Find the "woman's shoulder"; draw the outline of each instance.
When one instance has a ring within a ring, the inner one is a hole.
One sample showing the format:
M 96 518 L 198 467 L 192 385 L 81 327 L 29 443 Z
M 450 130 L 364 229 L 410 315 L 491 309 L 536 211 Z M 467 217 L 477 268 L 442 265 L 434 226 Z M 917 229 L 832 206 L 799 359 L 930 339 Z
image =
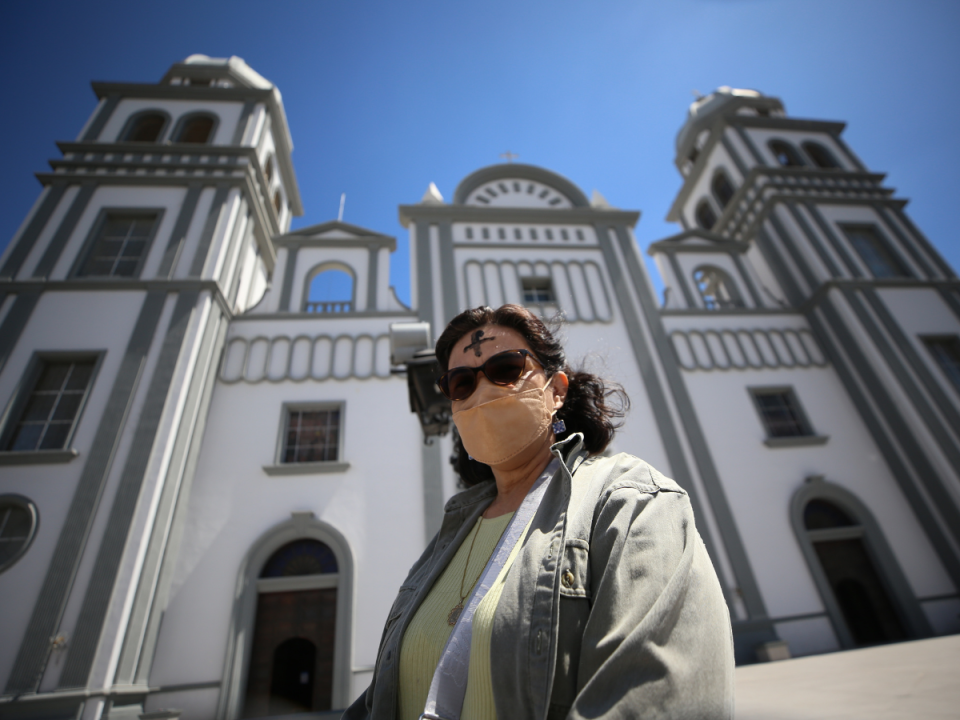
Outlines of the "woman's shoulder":
M 618 489 L 634 489 L 642 493 L 656 494 L 662 492 L 686 493 L 674 480 L 666 476 L 644 460 L 628 453 L 589 456 L 577 467 L 574 474 L 578 482 L 585 480 L 596 487 L 600 495 L 604 496 Z

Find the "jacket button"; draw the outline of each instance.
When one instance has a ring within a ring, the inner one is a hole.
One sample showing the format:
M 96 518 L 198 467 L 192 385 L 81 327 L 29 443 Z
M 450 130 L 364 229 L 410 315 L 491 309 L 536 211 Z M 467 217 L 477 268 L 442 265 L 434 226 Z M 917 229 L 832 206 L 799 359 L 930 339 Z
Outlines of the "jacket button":
M 567 570 L 563 574 L 561 578 L 561 582 L 563 586 L 567 588 L 571 588 L 574 584 L 575 578 L 571 571 Z

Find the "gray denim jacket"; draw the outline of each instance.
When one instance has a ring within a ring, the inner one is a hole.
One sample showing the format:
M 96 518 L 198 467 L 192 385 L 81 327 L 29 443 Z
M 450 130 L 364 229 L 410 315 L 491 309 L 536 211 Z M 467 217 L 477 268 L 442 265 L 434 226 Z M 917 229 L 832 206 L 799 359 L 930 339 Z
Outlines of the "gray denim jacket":
M 729 613 L 713 567 L 695 527 L 689 498 L 677 484 L 637 458 L 622 453 L 612 458 L 587 456 L 578 433 L 551 448 L 563 462 L 543 499 L 518 556 L 508 574 L 495 616 L 491 645 L 492 681 L 498 718 L 649 718 L 716 719 L 733 717 L 734 657 Z M 441 529 L 412 568 L 388 614 L 371 686 L 343 715 L 344 720 L 384 720 L 397 716 L 399 646 L 407 625 L 477 519 L 497 493 L 492 482 L 460 492 L 447 503 Z

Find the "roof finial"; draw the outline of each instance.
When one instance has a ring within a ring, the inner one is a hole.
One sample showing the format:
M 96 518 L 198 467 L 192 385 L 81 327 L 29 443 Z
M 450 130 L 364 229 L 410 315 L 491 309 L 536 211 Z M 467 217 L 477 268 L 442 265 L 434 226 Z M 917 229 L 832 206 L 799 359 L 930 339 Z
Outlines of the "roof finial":
M 700 92 L 699 90 L 694 88 L 691 91 L 696 100 L 700 100 L 703 96 Z
M 342 222 L 343 218 L 345 202 L 345 191 L 341 196 L 338 215 L 338 222 Z
M 507 163 L 512 163 L 513 160 L 519 157 L 519 155 L 512 152 L 508 150 L 505 152 L 500 154 L 500 157 L 506 159 Z

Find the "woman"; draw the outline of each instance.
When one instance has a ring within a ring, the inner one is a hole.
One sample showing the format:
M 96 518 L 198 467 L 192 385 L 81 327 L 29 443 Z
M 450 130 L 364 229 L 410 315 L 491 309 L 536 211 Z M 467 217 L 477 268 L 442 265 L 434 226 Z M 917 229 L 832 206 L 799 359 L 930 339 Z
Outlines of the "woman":
M 621 413 L 609 401 L 623 390 L 606 390 L 600 378 L 568 368 L 561 346 L 538 318 L 522 306 L 506 305 L 495 311 L 485 307 L 465 311 L 452 320 L 437 342 L 436 354 L 443 373 L 438 384 L 452 402 L 453 419 L 461 440 L 455 444 L 457 471 L 469 488 L 448 501 L 441 529 L 412 568 L 389 613 L 371 685 L 343 718 L 502 718 L 618 717 L 731 718 L 733 710 L 733 648 L 729 616 L 715 572 L 695 528 L 689 499 L 681 488 L 639 459 L 625 454 L 603 458 Z

